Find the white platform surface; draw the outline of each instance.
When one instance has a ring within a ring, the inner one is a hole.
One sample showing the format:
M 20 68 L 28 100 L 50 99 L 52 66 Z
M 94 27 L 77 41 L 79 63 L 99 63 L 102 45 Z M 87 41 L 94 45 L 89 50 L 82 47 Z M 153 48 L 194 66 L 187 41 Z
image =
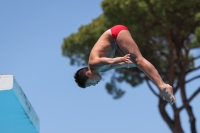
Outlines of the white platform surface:
M 19 85 L 15 79 L 13 75 L 0 75 L 0 133 L 39 133 L 39 124 L 40 126 L 39 118 L 33 108 L 28 99 Z

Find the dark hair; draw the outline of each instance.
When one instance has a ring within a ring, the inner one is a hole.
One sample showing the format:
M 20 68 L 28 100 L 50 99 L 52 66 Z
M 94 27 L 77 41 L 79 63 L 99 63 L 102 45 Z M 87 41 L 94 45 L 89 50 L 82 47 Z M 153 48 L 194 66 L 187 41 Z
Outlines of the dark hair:
M 84 74 L 89 70 L 88 67 L 85 67 L 80 69 L 75 73 L 74 77 L 75 81 L 78 85 L 79 87 L 84 88 L 86 87 L 85 84 L 87 80 L 89 77 L 88 77 Z

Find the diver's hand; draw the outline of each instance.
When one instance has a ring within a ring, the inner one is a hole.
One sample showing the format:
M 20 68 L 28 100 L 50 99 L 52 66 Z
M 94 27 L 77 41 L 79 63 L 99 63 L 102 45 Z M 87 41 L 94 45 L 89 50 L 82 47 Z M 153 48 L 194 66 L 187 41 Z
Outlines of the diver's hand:
M 129 63 L 132 63 L 130 59 L 130 54 L 126 54 L 123 58 L 122 56 L 123 63 L 124 61 L 128 69 L 129 67 Z

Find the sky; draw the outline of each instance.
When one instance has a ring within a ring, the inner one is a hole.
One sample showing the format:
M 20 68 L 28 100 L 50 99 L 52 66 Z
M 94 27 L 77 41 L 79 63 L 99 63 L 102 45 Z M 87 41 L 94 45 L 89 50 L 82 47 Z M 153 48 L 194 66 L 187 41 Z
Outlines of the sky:
M 40 119 L 40 133 L 123 133 L 129 133 L 133 132 L 140 133 L 170 133 L 171 131 L 163 120 L 158 110 L 158 100 L 144 83 L 134 88 L 124 83 L 118 85 L 127 92 L 121 99 L 115 100 L 108 94 L 105 88 L 105 83 L 110 80 L 110 76 L 114 71 L 108 72 L 97 86 L 86 89 L 82 89 L 77 86 L 73 79 L 74 73 L 81 67 L 75 66 L 71 66 L 68 58 L 63 56 L 61 47 L 63 40 L 71 34 L 77 32 L 80 26 L 89 24 L 102 13 L 101 4 L 102 0 L 61 0 L 57 1 L 53 0 L 48 1 L 44 0 L 41 1 L 37 0 L 32 1 L 18 0 L 20 1 L 10 0 L 5 1 L 1 0 L 0 6 L 0 74 L 13 74 L 19 84 L 28 98 L 37 114 Z M 200 108 L 199 104 L 200 98 L 199 94 L 191 103 L 195 115 L 197 120 L 196 123 L 197 131 L 200 132 Z M 185 109 L 181 114 L 182 127 L 186 133 L 190 133 L 189 124 L 189 119 Z M 189 97 L 199 85 L 199 79 L 188 85 L 186 90 Z M 175 95 L 177 99 L 176 104 L 181 106 L 180 94 L 179 92 Z M 172 118 L 172 109 L 168 103 L 167 109 Z M 188 75 L 188 78 L 200 73 L 200 71 Z M 197 55 L 199 51 L 193 51 Z M 196 65 L 200 65 L 199 60 Z

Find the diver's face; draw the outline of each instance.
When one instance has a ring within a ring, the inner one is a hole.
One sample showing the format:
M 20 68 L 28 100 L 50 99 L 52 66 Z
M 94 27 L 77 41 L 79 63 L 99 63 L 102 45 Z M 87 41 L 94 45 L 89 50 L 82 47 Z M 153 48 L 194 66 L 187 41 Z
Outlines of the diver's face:
M 96 86 L 94 85 L 98 84 L 98 81 L 99 83 L 102 78 L 98 73 L 93 73 L 87 77 L 89 77 L 89 78 L 86 83 L 86 87 L 92 86 Z

